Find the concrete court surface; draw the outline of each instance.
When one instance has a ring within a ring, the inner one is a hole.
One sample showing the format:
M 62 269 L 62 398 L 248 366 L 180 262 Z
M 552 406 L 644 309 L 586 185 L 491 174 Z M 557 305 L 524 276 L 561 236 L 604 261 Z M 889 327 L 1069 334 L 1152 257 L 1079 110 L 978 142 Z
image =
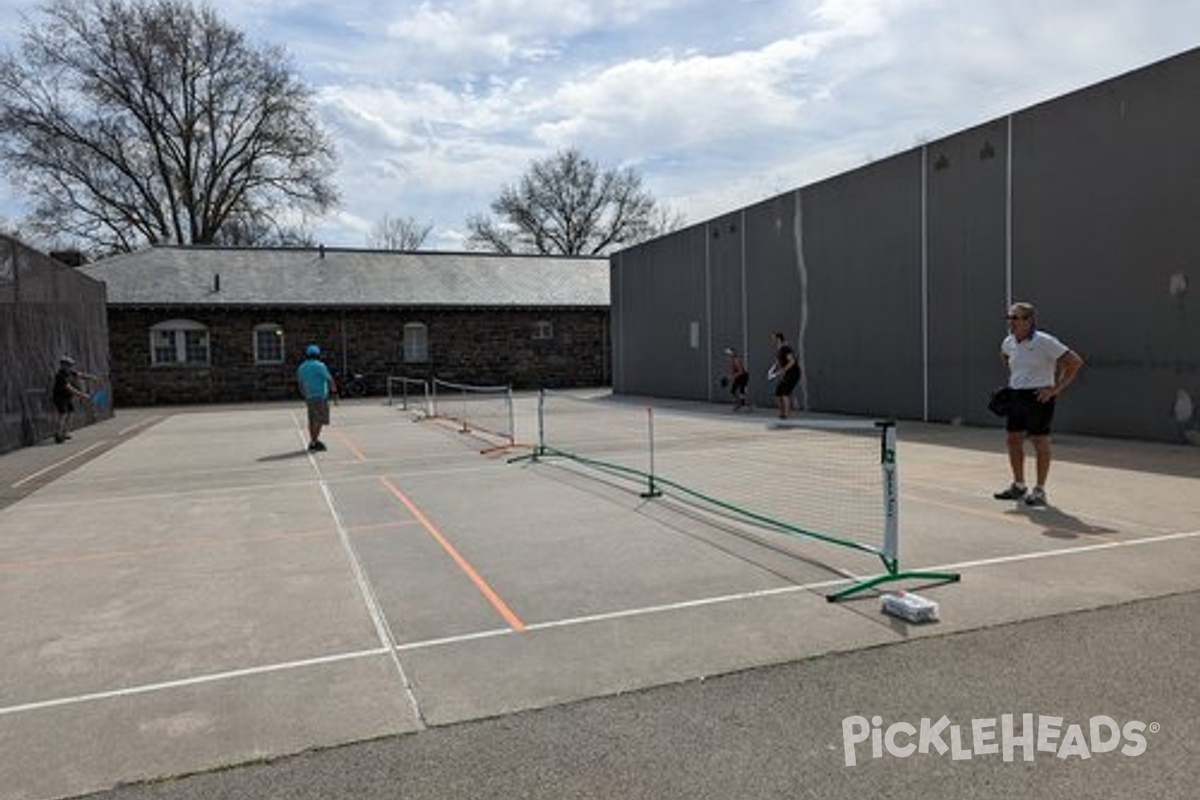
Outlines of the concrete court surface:
M 568 710 L 508 715 L 730 673 L 779 664 L 761 675 L 838 665 L 849 676 L 843 688 L 833 676 L 806 700 L 835 722 L 853 714 L 895 712 L 895 717 L 1054 713 L 1054 694 L 1034 708 L 966 704 L 958 692 L 898 691 L 882 694 L 879 709 L 861 709 L 853 698 L 879 694 L 879 672 L 856 678 L 843 660 L 801 661 L 836 652 L 876 659 L 903 652 L 878 645 L 940 647 L 951 668 L 981 636 L 1010 685 L 1023 660 L 1036 662 L 1018 631 L 1035 619 L 1050 644 L 1098 622 L 1056 627 L 1046 618 L 1094 609 L 1118 617 L 1128 638 L 1153 629 L 1163 660 L 1124 672 L 1114 684 L 1119 706 L 1071 708 L 1077 718 L 1152 716 L 1167 731 L 1195 731 L 1195 626 L 1185 612 L 1200 579 L 1200 449 L 1059 436 L 1049 509 L 1034 511 L 990 499 L 1005 472 L 998 431 L 900 424 L 902 565 L 957 569 L 964 581 L 920 590 L 943 604 L 940 623 L 914 627 L 880 615 L 876 597 L 829 605 L 823 595 L 844 581 L 842 570 L 873 573 L 878 565 L 819 543 L 743 531 L 558 464 L 513 465 L 442 422 L 415 423 L 394 408 L 366 401 L 335 407 L 329 452 L 310 457 L 303 449 L 303 410 L 295 405 L 137 412 L 79 432 L 69 445 L 34 448 L 0 457 L 8 504 L 0 519 L 0 798 L 55 798 L 347 743 L 422 731 L 399 742 L 434 742 L 476 719 L 519 728 Z M 844 778 L 840 728 L 811 756 Z M 1158 739 L 1147 754 L 1177 761 L 1196 741 Z M 1094 652 L 1082 641 L 1087 673 L 1102 675 L 1115 650 Z M 532 438 L 528 397 L 518 424 L 519 439 Z M 1102 776 L 1128 764 L 1096 758 Z M 1194 694 L 1173 698 L 1162 688 L 1179 684 Z M 688 414 L 729 412 L 689 405 Z M 699 691 L 687 683 L 657 692 Z M 893 771 L 911 762 L 879 760 Z M 904 689 L 903 670 L 889 682 Z

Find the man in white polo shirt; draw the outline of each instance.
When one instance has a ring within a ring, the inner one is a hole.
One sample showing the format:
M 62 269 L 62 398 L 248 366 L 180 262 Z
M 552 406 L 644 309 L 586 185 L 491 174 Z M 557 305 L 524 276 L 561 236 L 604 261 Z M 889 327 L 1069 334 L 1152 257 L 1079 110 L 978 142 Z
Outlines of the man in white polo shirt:
M 995 499 L 1024 501 L 1029 506 L 1039 507 L 1047 505 L 1045 487 L 1051 462 L 1050 434 L 1056 399 L 1075 378 L 1084 363 L 1081 357 L 1053 335 L 1037 329 L 1034 308 L 1031 303 L 1019 302 L 1010 306 L 1006 319 L 1009 333 L 1001 343 L 1001 358 L 1010 370 L 1009 386 L 1013 391 L 1013 402 L 1006 419 L 1006 444 L 1013 480 L 1008 488 L 994 495 Z M 1024 475 L 1025 450 L 1024 442 L 1027 437 L 1033 445 L 1036 458 L 1036 485 L 1031 489 L 1027 488 Z

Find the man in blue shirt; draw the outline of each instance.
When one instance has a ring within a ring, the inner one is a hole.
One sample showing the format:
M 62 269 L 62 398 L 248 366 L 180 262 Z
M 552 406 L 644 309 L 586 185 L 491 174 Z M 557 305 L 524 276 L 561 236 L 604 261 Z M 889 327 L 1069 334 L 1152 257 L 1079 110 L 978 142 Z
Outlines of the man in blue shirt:
M 330 423 L 329 402 L 330 393 L 336 394 L 337 390 L 336 382 L 326 366 L 320 359 L 321 349 L 314 343 L 306 347 L 306 360 L 297 368 L 297 379 L 301 395 L 305 398 L 310 436 L 309 451 L 323 451 L 327 449 L 319 438 L 322 427 Z

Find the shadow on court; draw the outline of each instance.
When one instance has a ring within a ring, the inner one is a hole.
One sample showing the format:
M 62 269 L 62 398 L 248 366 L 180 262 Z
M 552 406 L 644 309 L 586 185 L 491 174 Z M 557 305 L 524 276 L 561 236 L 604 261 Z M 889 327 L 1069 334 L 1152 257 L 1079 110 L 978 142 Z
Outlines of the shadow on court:
M 274 454 L 259 457 L 255 460 L 260 463 L 266 463 L 278 461 L 286 461 L 308 457 L 308 452 L 307 448 L 302 448 L 297 450 Z
M 1118 529 L 1089 522 L 1051 505 L 1040 509 L 1020 509 L 1012 513 L 1023 516 L 1032 524 L 1043 528 L 1043 535 L 1054 538 L 1065 539 L 1073 539 L 1083 536 L 1120 533 Z

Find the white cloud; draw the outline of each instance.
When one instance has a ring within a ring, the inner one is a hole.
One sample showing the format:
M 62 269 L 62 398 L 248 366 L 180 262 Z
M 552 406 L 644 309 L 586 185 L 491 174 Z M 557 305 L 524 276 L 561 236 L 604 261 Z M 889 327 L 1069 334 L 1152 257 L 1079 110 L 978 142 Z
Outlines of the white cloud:
M 667 151 L 705 144 L 718 145 L 745 135 L 748 128 L 768 131 L 794 124 L 807 101 L 802 92 L 794 92 L 800 67 L 814 56 L 817 49 L 800 40 L 788 40 L 760 50 L 716 57 L 697 54 L 679 58 L 639 59 L 611 66 L 594 74 L 586 74 L 556 90 L 547 103 L 547 119 L 537 126 L 538 137 L 557 148 L 586 141 L 615 142 Z
M 600 3 L 589 0 L 472 0 L 444 1 L 424 0 L 424 2 L 404 4 L 383 27 L 387 37 L 401 51 L 396 54 L 399 62 L 423 76 L 435 73 L 476 73 L 559 60 L 573 37 L 600 29 L 626 28 L 655 13 L 682 4 L 677 0 L 610 0 Z M 362 20 L 354 24 L 366 30 L 378 27 L 374 21 Z
M 414 45 L 426 52 L 437 54 L 441 63 L 468 63 L 477 62 L 502 65 L 507 64 L 518 50 L 518 46 L 507 31 L 477 27 L 469 19 L 458 15 L 453 10 L 426 2 L 410 14 L 387 25 L 387 35 L 401 46 Z
M 317 106 L 341 153 L 340 184 L 345 207 L 318 227 L 328 244 L 362 245 L 371 224 L 386 213 L 434 220 L 436 244 L 454 247 L 468 214 L 480 211 L 533 160 L 572 145 L 607 165 L 633 165 L 657 197 L 685 211 L 692 223 L 1073 90 L 1195 46 L 1200 8 L 1193 0 L 1157 0 L 1150 12 L 1140 0 L 1054 0 L 605 0 L 428 0 L 382 3 L 371 0 L 343 0 L 336 5 L 309 0 L 214 0 L 219 12 L 257 41 L 285 44 L 302 76 L 316 87 Z M 0 0 L 0 45 L 15 43 L 17 10 L 34 11 L 36 0 Z M 0 216 L 15 217 L 8 202 Z

